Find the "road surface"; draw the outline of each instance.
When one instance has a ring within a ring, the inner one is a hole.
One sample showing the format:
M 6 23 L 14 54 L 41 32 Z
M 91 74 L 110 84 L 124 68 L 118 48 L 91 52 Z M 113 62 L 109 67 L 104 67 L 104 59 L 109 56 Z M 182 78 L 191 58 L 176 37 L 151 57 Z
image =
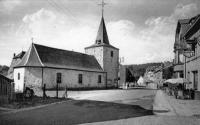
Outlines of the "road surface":
M 0 115 L 0 125 L 8 125 L 6 124 L 13 125 L 36 125 L 40 124 L 45 125 L 61 125 L 76 124 L 96 122 L 121 119 L 131 118 L 145 116 L 153 116 L 152 108 L 153 98 L 155 94 L 155 90 L 142 90 L 136 89 L 138 90 L 109 90 L 89 91 L 69 92 L 69 97 L 76 99 L 77 100 L 71 100 L 60 104 L 52 105 L 46 107 L 29 110 L 16 112 L 17 113 L 11 113 Z

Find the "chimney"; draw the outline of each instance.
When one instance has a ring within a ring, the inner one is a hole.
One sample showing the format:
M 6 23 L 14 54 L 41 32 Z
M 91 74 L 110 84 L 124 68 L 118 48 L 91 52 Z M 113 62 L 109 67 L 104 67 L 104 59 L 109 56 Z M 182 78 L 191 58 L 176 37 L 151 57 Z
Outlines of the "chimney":
M 17 55 L 14 53 L 13 56 L 14 57 Z

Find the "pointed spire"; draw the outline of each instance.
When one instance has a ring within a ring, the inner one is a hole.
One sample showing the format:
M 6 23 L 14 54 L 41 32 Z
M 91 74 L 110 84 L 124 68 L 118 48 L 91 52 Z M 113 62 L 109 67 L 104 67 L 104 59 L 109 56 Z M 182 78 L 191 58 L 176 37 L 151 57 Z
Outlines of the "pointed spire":
M 98 31 L 96 39 L 96 42 L 94 43 L 99 44 L 108 44 L 109 46 L 109 41 L 106 28 L 103 16 L 101 19 L 101 21 Z

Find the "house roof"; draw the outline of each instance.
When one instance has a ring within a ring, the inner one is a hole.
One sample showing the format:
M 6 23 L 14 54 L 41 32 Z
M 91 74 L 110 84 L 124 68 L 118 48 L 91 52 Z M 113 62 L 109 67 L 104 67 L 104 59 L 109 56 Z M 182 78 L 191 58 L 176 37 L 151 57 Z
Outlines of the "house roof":
M 32 43 L 31 46 L 23 58 L 19 65 L 15 66 L 18 67 L 25 67 L 29 66 L 44 67 L 63 68 L 72 69 L 82 70 L 93 71 L 99 71 L 103 72 L 102 68 L 101 67 L 97 61 L 94 56 L 89 55 L 77 52 L 59 49 L 45 46 L 37 44 Z
M 193 35 L 198 31 L 199 31 L 200 27 L 200 15 L 198 15 L 196 16 L 192 18 L 191 17 L 190 24 L 191 22 L 190 26 L 191 25 L 187 30 L 187 33 L 186 31 L 184 35 L 186 39 L 187 39 Z
M 115 49 L 119 49 L 115 47 L 111 45 L 110 45 L 108 36 L 105 23 L 104 19 L 102 16 L 101 20 L 97 34 L 96 39 L 94 44 L 90 46 L 85 48 L 86 49 L 90 48 L 103 46 L 110 47 Z
M 191 26 L 191 25 L 193 22 L 194 18 L 189 18 L 191 19 L 182 19 L 178 20 L 176 31 L 174 47 L 176 49 L 189 49 L 189 47 L 185 41 L 183 39 L 184 36 L 188 30 Z

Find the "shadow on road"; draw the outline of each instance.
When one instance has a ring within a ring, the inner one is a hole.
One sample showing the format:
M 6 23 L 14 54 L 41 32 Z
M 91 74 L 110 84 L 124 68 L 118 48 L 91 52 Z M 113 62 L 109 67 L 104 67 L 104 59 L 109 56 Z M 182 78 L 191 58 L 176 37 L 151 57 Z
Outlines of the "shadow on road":
M 71 100 L 60 104 L 52 105 L 42 108 L 14 113 L 8 114 L 5 115 L 0 118 L 1 125 L 7 124 L 12 125 L 36 125 L 40 124 L 47 125 L 63 125 L 87 123 L 95 122 L 99 122 L 111 120 L 124 119 L 134 117 L 138 117 L 150 115 L 154 115 L 152 110 L 148 110 L 143 108 L 138 105 L 134 105 L 120 104 L 116 103 L 99 101 L 83 100 Z

